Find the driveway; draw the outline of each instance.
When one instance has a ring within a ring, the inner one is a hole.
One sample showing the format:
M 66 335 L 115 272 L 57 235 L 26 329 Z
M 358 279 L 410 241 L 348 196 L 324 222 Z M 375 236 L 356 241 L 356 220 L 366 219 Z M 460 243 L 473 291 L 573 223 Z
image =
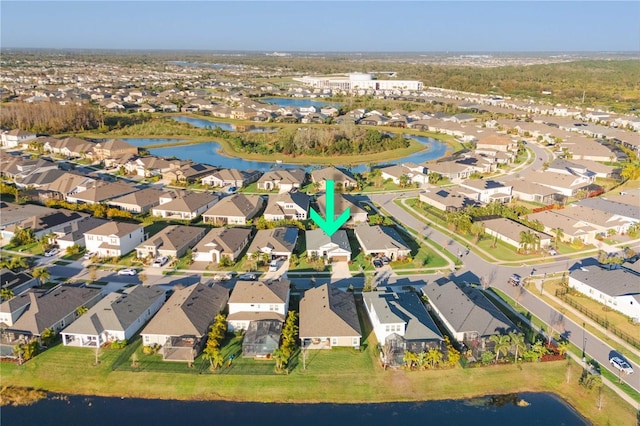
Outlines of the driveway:
M 339 280 L 351 278 L 352 276 L 350 271 L 348 262 L 344 261 L 338 261 L 332 263 L 332 269 L 331 280 Z

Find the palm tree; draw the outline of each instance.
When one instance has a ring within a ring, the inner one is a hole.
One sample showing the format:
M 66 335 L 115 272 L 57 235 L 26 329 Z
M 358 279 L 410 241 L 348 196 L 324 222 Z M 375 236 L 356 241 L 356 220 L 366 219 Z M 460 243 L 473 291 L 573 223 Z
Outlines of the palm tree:
M 475 222 L 473 222 L 470 228 L 470 232 L 474 235 L 474 243 L 477 243 L 480 239 L 480 238 L 485 232 L 485 227 L 483 223 L 479 221 Z
M 519 351 L 523 351 L 527 348 L 524 340 L 524 336 L 521 334 L 511 332 L 513 333 L 509 333 L 511 344 L 515 351 L 515 361 L 517 364 L 518 355 Z
M 427 353 L 427 361 L 431 363 L 431 367 L 434 368 L 436 364 L 440 364 L 443 358 L 443 354 L 440 350 L 436 348 L 431 348 Z
M 41 285 L 42 285 L 49 280 L 51 276 L 50 272 L 47 268 L 43 267 L 41 267 L 33 270 L 32 275 L 34 278 L 39 280 L 40 284 Z
M 568 342 L 563 340 L 564 341 L 559 342 L 557 346 L 558 353 L 561 355 L 565 355 L 569 348 L 569 344 Z
M 83 315 L 84 314 L 88 311 L 88 308 L 85 306 L 81 306 L 77 308 L 75 312 L 78 317 Z
M 525 231 L 521 231 L 520 234 L 520 243 L 522 248 L 524 249 L 525 253 L 528 253 L 530 248 L 534 243 L 534 234 L 529 230 Z
M 558 247 L 558 244 L 560 241 L 564 236 L 563 229 L 559 227 L 557 227 L 552 230 L 554 234 L 555 240 L 555 248 L 557 251 Z
M 405 188 L 409 183 L 410 179 L 409 178 L 406 174 L 404 174 L 400 176 L 399 181 L 399 185 L 401 188 Z
M 428 175 L 428 179 L 429 183 L 434 185 L 438 183 L 442 178 L 442 177 L 439 173 L 431 171 Z
M 280 371 L 281 370 L 283 369 L 286 364 L 288 360 L 288 357 L 285 352 L 280 348 L 278 348 L 273 351 L 272 356 L 276 363 L 276 369 Z
M 405 350 L 403 361 L 408 369 L 411 370 L 415 367 L 414 366 L 418 364 L 419 358 L 417 354 L 411 351 L 407 350 Z
M 510 339 L 509 335 L 505 335 L 497 334 L 498 335 L 493 335 L 489 337 L 490 341 L 495 343 L 496 362 L 498 359 L 501 352 L 505 357 L 511 345 Z

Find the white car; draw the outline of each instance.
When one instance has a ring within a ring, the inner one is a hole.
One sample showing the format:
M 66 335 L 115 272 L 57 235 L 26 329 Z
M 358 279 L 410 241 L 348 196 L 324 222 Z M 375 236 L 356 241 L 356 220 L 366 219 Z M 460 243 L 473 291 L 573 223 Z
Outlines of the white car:
M 268 272 L 274 272 L 278 270 L 278 264 L 277 260 L 272 260 L 269 266 Z
M 160 257 L 157 257 L 154 261 L 152 265 L 154 267 L 161 267 L 165 265 L 168 261 L 168 257 L 164 256 Z
M 126 275 L 133 276 L 137 274 L 137 272 L 135 269 L 131 268 L 126 268 L 128 269 L 122 269 L 117 272 L 117 275 Z
M 50 257 L 54 256 L 59 253 L 59 249 L 55 248 L 52 248 L 52 249 L 45 251 L 44 254 L 45 257 Z
M 558 254 L 556 250 L 555 249 L 551 249 L 548 251 L 549 255 L 554 256 Z
M 88 260 L 90 259 L 96 255 L 96 253 L 92 252 L 88 252 L 82 257 L 86 260 Z
M 238 277 L 239 280 L 247 280 L 251 281 L 256 279 L 256 275 L 251 273 L 246 273 L 239 276 Z
M 630 364 L 626 361 L 619 357 L 612 357 L 609 361 L 614 367 L 628 375 L 633 373 L 633 369 Z

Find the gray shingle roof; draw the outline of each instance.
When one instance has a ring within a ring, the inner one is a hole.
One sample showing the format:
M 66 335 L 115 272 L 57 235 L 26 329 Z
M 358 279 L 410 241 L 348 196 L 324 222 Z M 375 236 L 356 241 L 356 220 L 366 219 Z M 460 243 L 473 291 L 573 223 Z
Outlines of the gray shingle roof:
M 306 245 L 307 250 L 316 250 L 320 247 L 325 245 L 331 242 L 343 249 L 350 252 L 351 250 L 347 234 L 345 230 L 338 230 L 330 237 L 321 229 L 311 230 L 305 231 Z
M 355 228 L 355 232 L 364 249 L 367 250 L 373 250 L 384 251 L 389 248 L 397 248 L 401 250 L 409 250 L 409 248 L 399 234 L 394 228 L 387 226 L 370 226 L 367 224 L 362 224 Z
M 583 269 L 576 269 L 570 272 L 570 277 L 579 281 L 601 292 L 613 297 L 625 295 L 631 295 L 640 301 L 640 277 L 635 273 L 625 269 L 619 269 L 607 270 L 595 265 L 589 266 Z
M 479 291 L 470 287 L 463 289 L 450 280 L 443 283 L 429 283 L 422 288 L 422 293 L 427 296 L 430 304 L 435 307 L 444 318 L 453 328 L 455 333 L 464 332 L 478 332 L 479 336 L 488 336 L 517 329 L 512 322 L 499 310 Z
M 178 336 L 190 336 L 201 337 L 207 334 L 209 325 L 213 322 L 214 317 L 225 308 L 229 295 L 229 290 L 217 285 L 211 287 L 201 283 L 188 287 L 176 290 L 155 316 L 141 332 L 142 335 L 148 334 Z
M 82 287 L 61 286 L 49 292 L 30 290 L 25 293 L 30 299 L 30 304 L 28 308 L 18 319 L 10 329 L 13 330 L 27 332 L 33 335 L 39 335 L 47 328 L 60 321 L 78 308 L 86 304 L 102 292 L 98 289 L 94 289 Z
M 165 298 L 165 291 L 158 287 L 141 286 L 133 287 L 123 294 L 117 293 L 111 293 L 106 296 L 62 332 L 73 334 L 98 335 L 105 331 L 122 331 L 126 330 L 148 309 L 160 298 Z
M 279 227 L 271 229 L 258 230 L 254 238 L 247 251 L 247 253 L 253 253 L 262 251 L 263 248 L 268 247 L 273 251 L 278 252 L 288 252 L 292 253 L 295 247 L 297 241 L 299 230 L 298 228 L 290 227 Z
M 300 302 L 299 333 L 301 337 L 351 336 L 361 336 L 361 330 L 353 294 L 325 284 L 319 287 L 307 290 Z
M 405 331 L 404 338 L 408 341 L 443 340 L 443 337 L 421 301 L 415 293 L 408 293 L 367 292 L 369 293 L 363 293 L 363 298 L 368 307 L 372 305 L 381 323 L 382 324 L 401 323 L 405 323 Z

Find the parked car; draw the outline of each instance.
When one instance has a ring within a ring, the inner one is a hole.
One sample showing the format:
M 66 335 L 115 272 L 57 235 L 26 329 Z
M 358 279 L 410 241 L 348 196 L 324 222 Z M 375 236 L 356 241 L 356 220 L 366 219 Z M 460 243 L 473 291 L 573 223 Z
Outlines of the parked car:
M 157 257 L 154 261 L 152 265 L 154 267 L 161 267 L 165 265 L 168 261 L 168 257 L 164 256 L 160 256 L 162 257 Z
M 609 361 L 614 367 L 628 375 L 633 373 L 633 369 L 630 364 L 626 361 L 619 357 L 615 356 L 616 357 L 612 357 Z
M 521 281 L 521 276 L 517 274 L 512 274 L 508 281 L 508 282 L 514 286 L 516 286 L 520 285 Z
M 59 253 L 59 249 L 57 248 L 52 248 L 44 252 L 44 256 L 46 257 L 50 257 L 54 256 Z
M 128 269 L 122 269 L 117 272 L 117 275 L 124 275 L 133 276 L 137 274 L 137 272 L 135 269 L 131 268 L 126 268 Z
M 377 268 L 381 268 L 383 266 L 383 262 L 379 259 L 374 259 L 373 262 L 374 267 Z
M 238 276 L 238 279 L 241 280 L 250 280 L 248 281 L 256 280 L 256 275 L 251 273 L 246 273 Z
M 384 256 L 380 258 L 380 261 L 385 265 L 389 264 L 390 260 L 388 257 Z
M 82 257 L 86 260 L 88 260 L 95 256 L 97 254 L 94 252 L 88 252 Z
M 278 267 L 278 263 L 277 260 L 272 260 L 269 266 L 269 272 L 273 272 L 277 271 Z
M 231 186 L 227 188 L 227 193 L 231 194 L 236 192 L 237 191 L 237 187 L 233 186 Z
M 549 255 L 554 256 L 558 254 L 556 250 L 555 249 L 551 249 L 548 251 Z

